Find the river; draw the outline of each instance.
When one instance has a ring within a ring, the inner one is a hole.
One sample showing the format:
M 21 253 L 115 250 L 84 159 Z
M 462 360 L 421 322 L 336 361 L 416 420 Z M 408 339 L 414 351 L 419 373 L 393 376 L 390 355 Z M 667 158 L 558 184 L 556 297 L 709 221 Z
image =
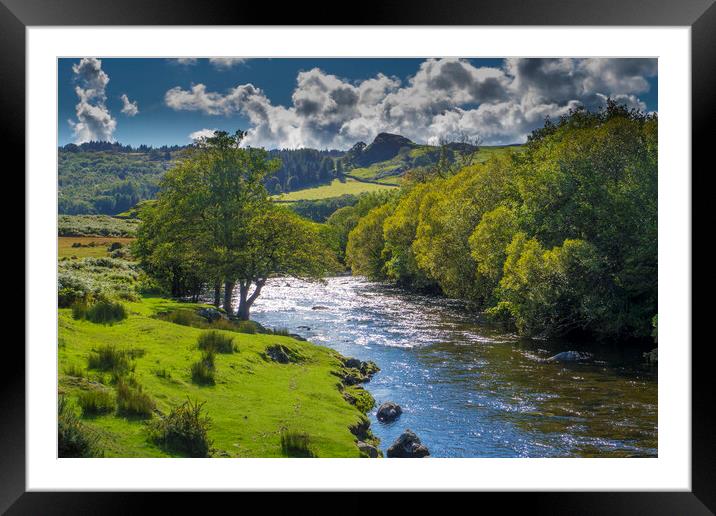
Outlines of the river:
M 595 358 L 587 363 L 545 363 L 538 360 L 569 349 L 584 350 L 584 345 L 560 341 L 522 339 L 487 326 L 456 301 L 412 293 L 356 277 L 332 277 L 321 283 L 282 278 L 269 280 L 252 309 L 252 319 L 272 328 L 285 328 L 313 342 L 333 348 L 343 355 L 376 362 L 381 369 L 366 386 L 378 403 L 392 400 L 403 407 L 403 415 L 391 425 L 378 422 L 374 410 L 370 415 L 372 432 L 380 438 L 383 452 L 406 428 L 414 430 L 435 457 L 639 457 L 657 456 L 657 368 L 646 366 L 639 350 L 601 345 L 588 348 Z

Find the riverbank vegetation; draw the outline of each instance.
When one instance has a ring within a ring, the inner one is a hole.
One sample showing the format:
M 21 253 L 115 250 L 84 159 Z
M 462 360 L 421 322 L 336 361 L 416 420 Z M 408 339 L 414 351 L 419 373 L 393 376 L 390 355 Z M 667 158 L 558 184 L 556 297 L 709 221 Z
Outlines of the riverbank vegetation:
M 474 306 L 526 335 L 562 335 L 579 333 L 620 338 L 649 338 L 657 305 L 657 117 L 622 107 L 611 101 L 601 112 L 575 111 L 533 132 L 522 152 L 503 152 L 488 159 L 446 174 L 431 174 L 405 183 L 400 195 L 385 197 L 355 220 L 359 205 L 338 210 L 327 223 L 352 227 L 345 241 L 345 260 L 354 273 L 378 280 L 390 280 L 409 287 L 435 291 L 471 302 Z
M 289 275 L 306 278 L 318 278 L 338 268 L 330 247 L 325 243 L 318 225 L 300 217 L 290 210 L 272 203 L 262 181 L 280 166 L 265 150 L 239 147 L 244 134 L 239 131 L 233 135 L 217 131 L 212 137 L 204 138 L 173 168 L 163 177 L 156 202 L 143 209 L 134 252 L 144 269 L 174 298 L 190 297 L 195 300 L 208 288 L 213 289 L 215 306 L 221 305 L 227 313 L 234 314 L 233 291 L 238 287 L 238 305 L 235 316 L 248 321 L 251 307 L 271 275 Z

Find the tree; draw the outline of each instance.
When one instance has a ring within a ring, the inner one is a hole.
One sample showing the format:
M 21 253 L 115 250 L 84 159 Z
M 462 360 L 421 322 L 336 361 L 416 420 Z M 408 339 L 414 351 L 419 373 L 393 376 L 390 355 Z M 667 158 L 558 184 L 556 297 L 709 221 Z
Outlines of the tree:
M 270 206 L 256 215 L 250 220 L 246 239 L 243 247 L 237 255 L 229 274 L 236 279 L 239 289 L 239 304 L 236 316 L 243 320 L 248 320 L 251 308 L 269 277 L 273 275 L 300 277 L 306 279 L 315 279 L 337 270 L 339 266 L 335 256 L 323 241 L 319 232 L 319 225 L 305 220 L 285 208 Z
M 262 181 L 279 167 L 277 160 L 270 160 L 266 150 L 240 147 L 244 133 L 239 131 L 234 136 L 217 130 L 213 136 L 199 140 L 194 147 L 185 152 L 180 162 L 163 177 L 157 199 L 144 218 L 143 228 L 138 234 L 137 253 L 147 270 L 181 286 L 188 282 L 194 295 L 199 290 L 212 287 L 216 295 L 223 282 L 224 288 L 223 306 L 227 313 L 233 313 L 233 295 L 235 287 L 239 284 L 239 304 L 237 316 L 248 319 L 250 308 L 270 275 L 289 274 L 312 277 L 323 274 L 332 263 L 322 248 L 317 233 L 304 224 L 299 218 L 273 206 Z M 172 295 L 184 293 L 184 288 L 172 288 Z

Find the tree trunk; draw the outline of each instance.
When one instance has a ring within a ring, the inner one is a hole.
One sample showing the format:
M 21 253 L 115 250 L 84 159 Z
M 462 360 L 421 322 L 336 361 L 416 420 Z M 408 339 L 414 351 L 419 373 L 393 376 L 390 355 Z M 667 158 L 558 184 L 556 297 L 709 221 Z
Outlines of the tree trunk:
M 249 313 L 250 307 L 247 303 L 248 291 L 250 283 L 247 284 L 241 281 L 239 288 L 239 304 L 238 309 L 236 315 L 241 320 L 249 320 Z
M 227 281 L 224 286 L 224 309 L 228 315 L 229 314 L 233 313 L 233 299 L 232 301 L 234 286 L 235 288 L 235 282 Z
M 256 282 L 256 286 L 254 292 L 248 297 L 248 293 L 251 283 L 244 284 L 242 283 L 240 287 L 240 301 L 236 316 L 241 320 L 249 320 L 251 306 L 260 294 L 261 290 L 267 279 L 258 279 Z
M 218 281 L 214 284 L 214 303 L 213 303 L 216 308 L 219 308 L 221 305 L 221 283 L 222 282 Z

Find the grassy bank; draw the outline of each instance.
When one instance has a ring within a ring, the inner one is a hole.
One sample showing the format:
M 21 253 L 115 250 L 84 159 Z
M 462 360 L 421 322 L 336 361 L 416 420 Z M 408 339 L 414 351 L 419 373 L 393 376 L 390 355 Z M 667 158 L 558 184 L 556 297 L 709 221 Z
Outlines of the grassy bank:
M 116 386 L 111 373 L 87 368 L 90 354 L 106 346 L 129 351 L 131 370 L 128 374 L 155 403 L 156 409 L 150 419 L 155 420 L 189 399 L 205 403 L 202 410 L 212 419 L 208 436 L 213 442 L 213 456 L 244 457 L 286 457 L 285 436 L 287 432 L 307 436 L 310 452 L 317 457 L 359 457 L 351 428 L 364 418 L 363 413 L 345 400 L 340 388 L 341 357 L 333 350 L 283 336 L 219 331 L 234 339 L 237 352 L 215 355 L 215 385 L 199 385 L 192 380 L 191 367 L 202 356 L 196 341 L 204 330 L 158 319 L 158 314 L 179 308 L 195 308 L 199 306 L 157 298 L 145 298 L 140 301 L 125 303 L 129 316 L 124 320 L 109 326 L 73 318 L 71 309 L 59 309 L 59 395 L 66 395 L 76 412 L 80 415 L 79 398 L 89 392 L 103 392 L 110 400 L 116 397 Z M 82 418 L 83 425 L 100 436 L 100 445 L 107 457 L 154 457 L 183 455 L 161 447 L 149 438 L 147 418 L 120 415 L 111 410 L 104 414 L 88 415 Z M 266 356 L 267 347 L 280 344 L 291 350 L 298 360 L 290 363 L 279 363 Z

